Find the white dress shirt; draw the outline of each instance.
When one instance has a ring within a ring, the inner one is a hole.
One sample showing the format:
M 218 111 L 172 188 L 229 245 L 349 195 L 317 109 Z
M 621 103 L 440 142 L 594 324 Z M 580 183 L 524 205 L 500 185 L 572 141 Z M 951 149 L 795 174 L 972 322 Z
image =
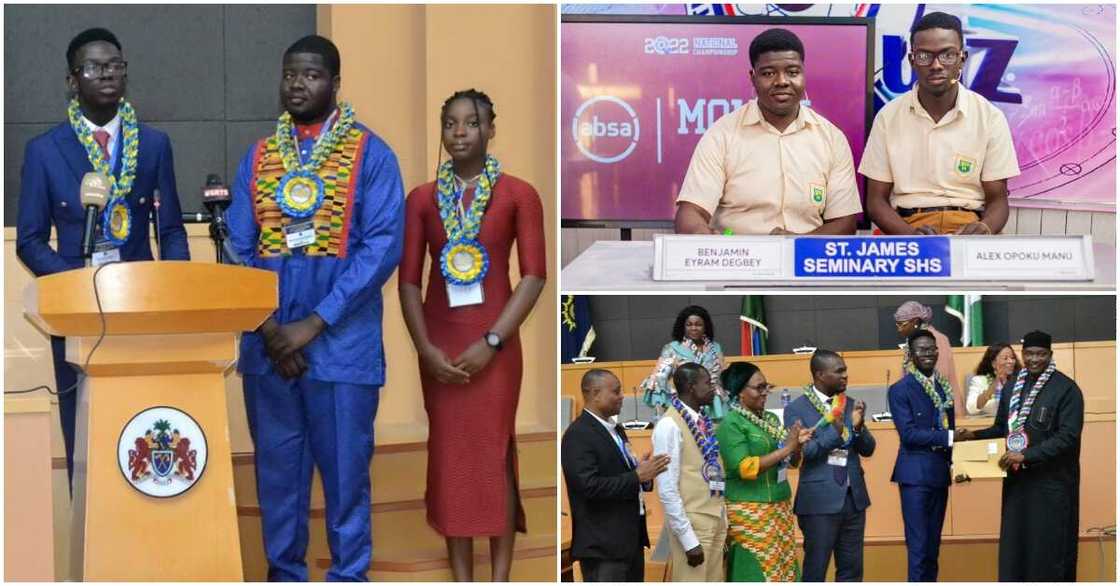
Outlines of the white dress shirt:
M 679 541 L 686 552 L 700 545 L 699 541 L 687 516 L 679 490 L 681 469 L 681 443 L 683 439 L 681 430 L 671 418 L 663 416 L 658 421 L 652 433 L 653 454 L 669 454 L 670 460 L 667 470 L 657 477 L 657 490 L 669 529 Z M 688 406 L 682 403 L 686 413 L 693 418 L 698 418 L 699 414 Z
M 111 161 L 113 156 L 120 133 L 121 127 L 121 117 L 119 113 L 104 126 L 98 126 L 83 115 L 82 120 L 92 133 L 101 130 L 108 132 L 109 136 L 109 140 L 107 144 L 107 152 L 108 150 L 107 160 Z

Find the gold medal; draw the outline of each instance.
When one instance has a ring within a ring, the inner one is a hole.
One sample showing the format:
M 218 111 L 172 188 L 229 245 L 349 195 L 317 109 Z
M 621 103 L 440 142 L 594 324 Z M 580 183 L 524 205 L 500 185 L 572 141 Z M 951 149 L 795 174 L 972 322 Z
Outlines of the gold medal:
M 118 245 L 123 243 L 128 238 L 131 227 L 131 217 L 129 208 L 127 203 L 123 199 L 117 201 L 110 206 L 108 221 L 107 238 L 112 242 Z
M 313 173 L 301 171 L 287 174 L 282 178 L 276 195 L 278 204 L 284 214 L 294 218 L 306 218 L 315 214 L 322 205 L 324 188 L 321 179 Z
M 457 252 L 453 258 L 452 263 L 457 272 L 464 273 L 469 273 L 475 264 L 475 258 L 471 256 L 468 252 L 460 250 L 462 251 Z
M 487 271 L 489 263 L 488 255 L 480 243 L 474 240 L 460 240 L 456 241 L 449 241 L 442 250 L 440 259 L 441 271 L 447 281 L 458 285 L 470 285 L 482 280 Z

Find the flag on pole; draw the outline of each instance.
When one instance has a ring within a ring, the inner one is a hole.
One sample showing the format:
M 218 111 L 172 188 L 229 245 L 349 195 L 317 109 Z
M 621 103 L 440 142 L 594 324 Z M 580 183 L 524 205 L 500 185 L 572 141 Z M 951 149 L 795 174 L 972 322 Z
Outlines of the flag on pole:
M 596 337 L 596 333 L 592 324 L 589 300 L 588 296 L 564 295 L 561 302 L 560 315 L 561 334 L 562 342 L 561 355 L 562 363 L 571 363 L 574 358 L 587 356 L 589 350 Z
M 740 316 L 741 326 L 741 355 L 748 356 L 766 355 L 766 338 L 768 330 L 764 323 L 764 310 L 763 297 L 758 295 L 743 296 Z
M 962 346 L 983 346 L 983 325 L 981 295 L 948 295 L 945 311 L 961 321 L 962 327 L 961 340 Z

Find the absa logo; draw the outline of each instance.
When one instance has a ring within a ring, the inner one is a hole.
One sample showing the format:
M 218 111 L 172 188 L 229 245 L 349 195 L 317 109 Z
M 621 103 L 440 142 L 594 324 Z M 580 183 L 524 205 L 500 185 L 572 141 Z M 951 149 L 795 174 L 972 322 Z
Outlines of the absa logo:
M 606 164 L 618 162 L 629 156 L 634 150 L 638 143 L 640 132 L 639 120 L 634 109 L 624 101 L 614 96 L 598 96 L 585 101 L 576 111 L 572 120 L 572 137 L 581 153 L 591 160 Z

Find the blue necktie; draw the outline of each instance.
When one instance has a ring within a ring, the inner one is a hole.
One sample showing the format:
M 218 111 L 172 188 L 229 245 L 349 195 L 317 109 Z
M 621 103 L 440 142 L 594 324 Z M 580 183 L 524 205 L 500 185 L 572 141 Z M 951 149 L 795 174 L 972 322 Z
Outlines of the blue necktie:
M 636 467 L 636 463 L 626 449 L 623 441 L 622 440 L 623 434 L 621 425 L 615 427 L 615 432 L 612 436 L 628 467 L 632 469 Z

